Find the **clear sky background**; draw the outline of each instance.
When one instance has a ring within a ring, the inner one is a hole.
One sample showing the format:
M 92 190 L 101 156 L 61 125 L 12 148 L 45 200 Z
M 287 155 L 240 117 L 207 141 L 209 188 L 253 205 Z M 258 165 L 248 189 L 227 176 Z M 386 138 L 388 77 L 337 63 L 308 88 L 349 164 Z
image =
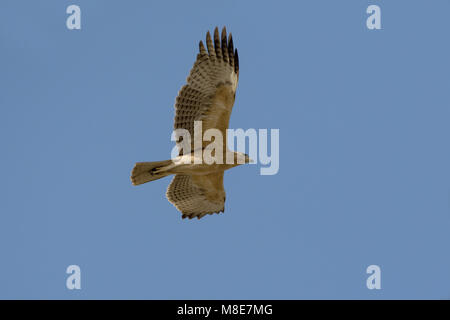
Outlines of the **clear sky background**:
M 450 124 L 450 60 L 449 23 L 450 1 L 311 0 L 307 1 L 33 1 L 1 0 L 0 13 L 0 298 L 86 298 L 273 299 L 334 298 L 347 299 L 450 298 Z M 165 198 L 168 178 L 137 187 L 131 185 L 129 175 L 135 161 L 165 160 L 170 157 L 175 98 L 196 58 L 199 40 L 217 25 L 231 31 L 240 55 L 240 80 L 230 128 L 280 128 L 280 171 L 274 176 L 260 176 L 258 165 L 241 166 L 225 173 L 226 213 L 197 220 L 182 220 L 180 214 Z M 66 29 L 66 8 L 73 3 L 82 7 L 82 30 Z M 73 263 L 82 267 L 82 290 L 66 289 L 66 268 Z M 366 7 L 372 3 L 381 6 L 382 30 L 366 29 Z M 381 290 L 366 289 L 366 268 L 374 263 L 382 268 Z

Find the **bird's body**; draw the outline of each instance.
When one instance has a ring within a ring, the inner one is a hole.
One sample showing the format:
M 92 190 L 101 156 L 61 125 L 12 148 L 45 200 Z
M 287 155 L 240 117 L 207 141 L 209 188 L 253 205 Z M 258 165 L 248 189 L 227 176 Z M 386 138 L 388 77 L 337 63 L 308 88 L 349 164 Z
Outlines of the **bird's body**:
M 208 164 L 203 161 L 205 159 L 201 156 L 198 156 L 193 153 L 185 155 L 182 155 L 168 161 L 165 165 L 156 167 L 152 173 L 153 175 L 169 173 L 167 174 L 181 174 L 200 175 L 198 176 L 206 175 L 223 171 L 230 169 L 240 164 L 236 162 L 232 164 L 227 164 L 224 156 L 223 163 L 216 163 Z M 232 152 L 235 160 L 240 153 L 236 153 Z M 148 163 L 147 161 L 142 164 Z
M 212 128 L 220 134 L 220 138 L 216 136 L 214 142 L 218 147 L 209 154 L 215 157 L 215 161 L 205 161 L 205 153 L 212 141 L 201 140 L 198 145 L 194 138 L 184 141 L 185 136 L 176 143 L 179 149 L 179 156 L 171 160 L 136 163 L 131 176 L 132 184 L 138 185 L 170 175 L 175 175 L 166 193 L 167 198 L 182 212 L 184 218 L 202 217 L 209 214 L 224 212 L 225 192 L 223 185 L 223 179 L 224 171 L 236 166 L 250 161 L 247 155 L 241 153 L 228 150 L 226 140 L 226 132 L 234 103 L 239 73 L 239 64 L 237 52 L 233 47 L 233 42 L 231 33 L 227 41 L 226 29 L 224 27 L 220 41 L 217 27 L 214 33 L 214 44 L 208 31 L 206 39 L 207 51 L 201 41 L 199 45 L 199 53 L 185 85 L 181 89 L 176 99 L 174 129 L 186 133 L 193 138 L 197 132 L 196 123 L 201 123 L 200 135 L 201 139 Z

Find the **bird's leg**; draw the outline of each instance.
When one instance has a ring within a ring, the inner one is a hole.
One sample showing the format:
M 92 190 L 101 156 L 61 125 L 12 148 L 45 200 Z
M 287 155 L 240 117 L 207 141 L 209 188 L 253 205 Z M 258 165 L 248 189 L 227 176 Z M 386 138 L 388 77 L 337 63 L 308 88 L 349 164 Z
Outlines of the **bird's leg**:
M 152 175 L 158 175 L 167 172 L 174 167 L 176 166 L 171 162 L 170 164 L 166 165 L 158 166 L 153 168 L 148 172 Z
M 157 175 L 161 173 L 163 168 L 164 167 L 157 167 L 153 168 L 149 171 L 151 175 Z

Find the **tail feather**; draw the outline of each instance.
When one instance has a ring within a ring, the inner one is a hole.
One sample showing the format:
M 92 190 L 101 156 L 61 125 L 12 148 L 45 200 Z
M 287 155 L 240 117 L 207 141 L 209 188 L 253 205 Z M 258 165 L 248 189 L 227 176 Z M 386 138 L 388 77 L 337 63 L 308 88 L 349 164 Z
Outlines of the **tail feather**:
M 171 174 L 166 172 L 159 172 L 161 168 L 163 168 L 173 163 L 171 160 L 164 160 L 166 161 L 146 162 L 140 162 L 136 163 L 132 171 L 131 176 L 131 180 L 133 185 L 139 185 L 148 182 L 160 179 Z

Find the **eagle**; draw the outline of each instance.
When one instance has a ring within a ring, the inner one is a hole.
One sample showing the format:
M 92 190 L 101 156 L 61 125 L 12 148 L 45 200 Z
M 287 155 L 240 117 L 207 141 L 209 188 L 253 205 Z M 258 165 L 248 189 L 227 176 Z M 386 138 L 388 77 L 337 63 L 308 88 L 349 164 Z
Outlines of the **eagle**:
M 166 197 L 182 214 L 182 218 L 201 218 L 207 215 L 224 212 L 226 195 L 223 183 L 224 171 L 242 164 L 253 162 L 248 155 L 240 152 L 231 151 L 227 148 L 226 133 L 235 99 L 239 76 L 239 62 L 238 51 L 234 47 L 232 35 L 228 35 L 225 26 L 220 34 L 216 26 L 213 40 L 209 31 L 206 35 L 206 49 L 202 41 L 199 42 L 199 50 L 196 60 L 184 85 L 179 92 L 175 102 L 175 108 L 174 131 L 181 130 L 188 133 L 191 138 L 197 133 L 196 124 L 201 123 L 200 130 L 201 138 L 208 129 L 216 129 L 221 134 L 215 137 L 215 143 L 219 142 L 219 148 L 210 153 L 220 160 L 212 163 L 204 162 L 203 153 L 208 147 L 209 141 L 202 141 L 198 144 L 192 139 L 184 141 L 184 135 L 177 140 L 179 156 L 170 160 L 151 162 L 137 162 L 131 172 L 131 180 L 133 185 L 139 185 L 171 175 L 174 176 L 166 192 Z

